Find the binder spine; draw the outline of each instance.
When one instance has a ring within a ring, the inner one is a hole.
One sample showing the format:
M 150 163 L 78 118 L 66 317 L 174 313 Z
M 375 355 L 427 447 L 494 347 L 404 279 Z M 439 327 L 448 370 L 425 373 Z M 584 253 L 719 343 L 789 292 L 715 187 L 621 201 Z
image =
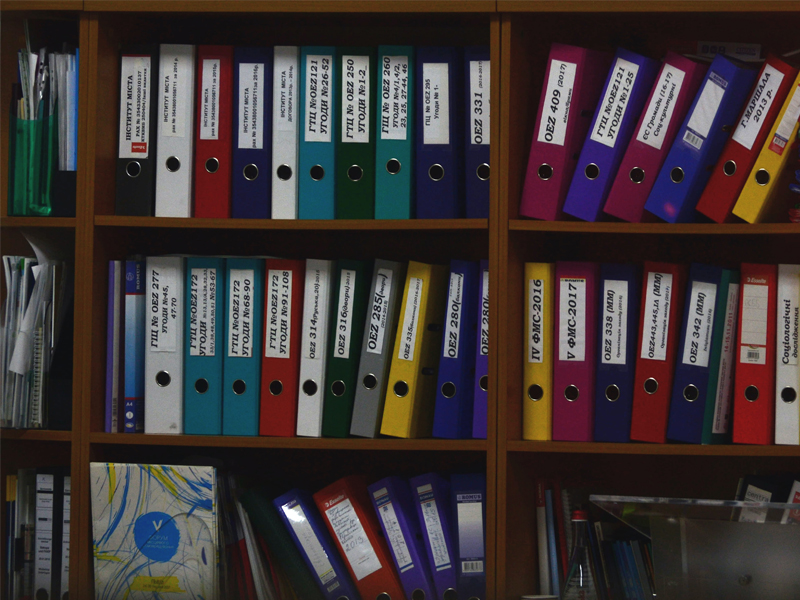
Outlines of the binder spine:
M 455 523 L 455 543 L 458 549 L 458 592 L 470 598 L 486 599 L 485 527 L 486 497 L 485 474 L 453 474 L 451 478 L 452 494 L 452 512 Z
M 490 184 L 490 104 L 491 76 L 490 53 L 488 47 L 469 47 L 464 49 L 464 72 L 465 92 L 464 96 L 465 150 L 464 163 L 465 217 L 470 218 L 489 218 Z
M 488 434 L 488 400 L 489 378 L 489 312 L 490 308 L 489 291 L 489 277 L 488 260 L 481 260 L 479 266 L 479 281 L 478 285 L 480 294 L 477 304 L 477 335 L 475 367 L 473 422 L 472 437 L 478 439 L 486 439 Z
M 775 420 L 775 444 L 800 445 L 800 414 L 798 398 L 800 391 L 800 368 L 798 364 L 798 341 L 800 314 L 800 265 L 780 264 L 778 268 L 777 297 L 776 360 Z
M 145 262 L 140 260 L 127 260 L 125 266 L 125 328 L 124 337 L 125 343 L 124 372 L 124 433 L 140 433 L 144 432 L 145 360 Z
M 298 46 L 274 46 L 273 95 L 272 179 L 272 219 L 297 219 L 298 163 L 298 115 L 297 78 L 299 71 Z

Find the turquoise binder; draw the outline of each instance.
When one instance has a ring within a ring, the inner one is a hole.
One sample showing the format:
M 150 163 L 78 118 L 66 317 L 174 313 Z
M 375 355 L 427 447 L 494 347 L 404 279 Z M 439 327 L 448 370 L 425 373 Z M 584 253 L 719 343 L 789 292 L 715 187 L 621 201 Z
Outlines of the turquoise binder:
M 378 46 L 377 76 L 376 143 L 375 219 L 409 219 L 413 217 L 414 205 L 413 149 L 414 145 L 414 48 L 410 46 Z
M 225 259 L 216 257 L 189 257 L 186 262 L 184 360 L 184 433 L 198 435 L 222 435 L 222 412 L 223 356 L 225 325 Z
M 300 219 L 335 219 L 335 134 L 337 130 L 336 108 L 339 104 L 335 92 L 336 48 L 328 46 L 306 46 L 301 48 L 299 93 L 299 148 L 298 213 Z

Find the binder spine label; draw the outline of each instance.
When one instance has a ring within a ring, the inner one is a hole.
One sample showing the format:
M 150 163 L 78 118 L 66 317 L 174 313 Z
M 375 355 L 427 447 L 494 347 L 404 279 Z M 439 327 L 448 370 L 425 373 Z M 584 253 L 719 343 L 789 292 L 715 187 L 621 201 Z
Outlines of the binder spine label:
M 604 283 L 603 297 L 602 348 L 601 364 L 613 364 L 622 365 L 626 364 L 627 350 L 627 329 L 629 294 L 628 281 L 622 280 L 613 280 L 607 279 Z
M 692 148 L 700 150 L 709 132 L 716 114 L 725 92 L 728 82 L 721 77 L 715 72 L 711 72 L 706 81 L 699 99 L 695 105 L 683 136 L 683 141 Z
M 266 315 L 265 348 L 265 357 L 289 359 L 291 355 L 291 304 L 293 280 L 293 273 L 289 270 L 276 270 L 270 269 L 268 273 L 268 295 L 269 307 Z
M 70 527 L 71 501 L 71 476 L 64 476 L 63 499 L 62 540 L 61 577 L 61 592 L 62 598 L 68 597 L 67 593 L 69 585 L 69 549 Z
M 639 68 L 639 65 L 618 57 L 611 76 L 606 88 L 602 100 L 600 113 L 597 115 L 591 135 L 591 139 L 610 148 L 614 147 L 619 133 L 619 129 L 623 121 L 635 83 Z
M 800 83 L 793 91 L 789 104 L 783 115 L 770 144 L 769 149 L 778 155 L 782 155 L 785 148 L 791 137 L 795 127 L 800 119 Z
M 665 63 L 655 87 L 636 139 L 660 151 L 662 146 L 673 116 L 675 105 L 679 97 L 685 76 L 685 72 L 672 65 Z
M 405 537 L 398 520 L 394 506 L 386 488 L 382 488 L 373 493 L 377 510 L 381 519 L 397 565 L 399 572 L 404 573 L 414 568 L 412 557 L 409 552 Z
M 406 140 L 408 124 L 408 94 L 409 72 L 409 56 L 387 56 L 382 57 L 381 74 L 381 140 Z
M 356 270 L 344 269 L 341 272 L 341 279 L 339 291 L 338 308 L 337 317 L 335 357 L 345 359 L 349 358 L 350 345 L 352 330 L 352 306 L 356 280 Z
M 722 349 L 718 376 L 714 418 L 712 429 L 713 434 L 725 434 L 729 432 L 731 415 L 730 406 L 734 369 L 734 354 L 736 335 L 739 295 L 739 284 L 731 283 L 728 289 L 724 333 L 722 340 Z
M 687 321 L 687 328 L 682 360 L 683 364 L 704 367 L 708 367 L 714 317 L 714 308 L 716 304 L 717 285 L 712 283 L 697 281 L 693 283 L 688 309 L 690 311 Z
M 483 496 L 479 493 L 456 494 L 459 553 L 459 559 L 461 563 L 461 572 L 465 574 L 479 574 L 484 572 L 484 534 L 483 511 Z
M 415 277 L 410 277 L 406 304 L 404 308 L 403 325 L 400 335 L 398 353 L 398 359 L 410 361 L 414 360 L 415 347 L 420 305 L 423 287 L 423 279 Z
M 265 67 L 264 63 L 239 63 L 239 85 L 238 96 L 239 104 L 238 149 L 263 149 L 263 103 L 264 77 Z
M 481 356 L 488 356 L 489 348 L 489 333 L 488 329 L 489 325 L 489 274 L 488 270 L 484 270 L 482 276 L 482 287 L 481 308 L 480 329 L 479 352 Z
M 295 81 L 297 66 L 297 60 L 296 47 L 276 47 L 274 54 L 274 89 L 273 126 L 277 131 L 296 132 L 295 99 L 296 86 Z
M 780 85 L 785 75 L 770 64 L 766 63 L 755 88 L 748 102 L 732 137 L 734 141 L 751 150 L 761 129 L 765 124 L 766 117 L 779 90 Z
M 285 505 L 281 507 L 294 533 L 299 541 L 304 553 L 310 561 L 317 576 L 322 584 L 326 585 L 338 576 L 330 562 L 326 553 L 300 505 L 295 503 L 293 506 Z
M 423 79 L 423 144 L 450 144 L 449 110 L 449 65 L 445 63 L 424 63 L 422 67 Z
M 54 476 L 50 474 L 36 474 L 35 508 L 35 571 L 34 586 L 36 590 L 43 588 L 49 592 L 51 585 L 53 543 L 54 495 Z
M 643 315 L 644 323 L 641 348 L 641 358 L 653 360 L 665 361 L 667 357 L 667 348 L 670 314 L 670 306 L 672 299 L 673 275 L 669 273 L 648 272 L 645 306 Z
M 794 280 L 783 285 L 779 275 L 778 301 L 778 359 L 781 365 L 798 365 L 798 321 L 800 310 L 798 292 L 797 272 L 787 274 Z
M 451 559 L 449 554 L 445 537 L 435 497 L 430 484 L 426 484 L 417 488 L 425 527 L 428 535 L 431 553 L 436 570 L 441 571 L 452 568 Z
M 305 142 L 331 142 L 331 92 L 332 82 L 331 69 L 334 58 L 330 55 L 306 55 L 305 106 Z
M 541 279 L 529 279 L 528 308 L 528 363 L 534 363 L 541 364 L 543 360 L 544 345 L 543 314 L 545 286 L 545 281 Z
M 553 59 L 550 63 L 545 102 L 540 121 L 537 141 L 562 146 L 564 145 L 577 68 L 577 64 Z
M 150 325 L 149 348 L 151 352 L 177 352 L 178 302 L 177 293 L 178 277 L 177 268 L 167 265 L 161 264 L 156 266 L 151 266 L 149 271 L 150 289 Z
M 489 145 L 490 141 L 490 61 L 480 61 L 470 61 L 470 72 L 471 124 L 470 128 L 472 145 Z
M 217 282 L 217 270 L 213 268 L 192 268 L 190 282 L 190 305 L 189 336 L 190 356 L 215 356 L 216 310 Z
M 560 294 L 559 345 L 559 361 L 585 361 L 586 334 L 586 279 L 578 278 L 560 278 Z
M 329 283 L 328 271 L 320 269 L 307 269 L 306 274 L 306 289 L 304 307 L 304 333 L 302 341 L 302 357 L 309 359 L 321 359 L 320 346 L 324 341 L 325 329 L 325 318 L 324 313 L 326 307 L 321 306 L 322 299 L 326 297 Z
M 199 109 L 201 111 L 200 132 L 200 140 L 215 140 L 219 139 L 219 83 L 221 64 L 220 59 L 204 59 L 202 67 L 202 97 Z
M 447 311 L 444 336 L 445 340 L 445 345 L 443 355 L 444 357 L 453 359 L 458 358 L 459 348 L 459 337 L 462 318 L 463 292 L 463 287 L 464 275 L 461 273 L 451 273 L 450 276 Z
M 253 335 L 254 269 L 230 269 L 229 316 L 228 349 L 228 357 L 248 358 L 253 356 Z
M 765 278 L 762 283 L 745 283 L 743 289 L 742 312 L 742 327 L 740 335 L 740 362 L 748 364 L 758 364 L 762 365 L 766 363 L 766 347 L 768 319 L 769 290 Z M 754 277 L 747 277 L 748 281 L 758 280 Z
M 342 127 L 342 143 L 369 143 L 370 112 L 369 101 L 370 92 L 369 55 L 342 55 L 342 62 Z
M 389 300 L 391 296 L 392 282 L 392 270 L 381 268 L 377 272 L 376 277 L 369 323 L 368 330 L 367 352 L 380 355 L 382 354 L 386 329 L 387 325 Z
M 353 506 L 349 498 L 345 498 L 326 509 L 325 513 L 334 531 L 357 580 L 359 581 L 382 568 L 380 560 L 376 554 Z
M 150 107 L 150 96 L 151 56 L 122 56 L 121 61 L 121 86 L 119 148 L 119 158 L 148 158 L 149 153 Z
M 161 61 L 162 77 L 161 136 L 185 138 L 187 115 L 187 103 L 189 95 L 193 93 L 192 77 L 193 61 L 193 53 L 183 54 L 177 52 L 172 55 L 162 56 Z

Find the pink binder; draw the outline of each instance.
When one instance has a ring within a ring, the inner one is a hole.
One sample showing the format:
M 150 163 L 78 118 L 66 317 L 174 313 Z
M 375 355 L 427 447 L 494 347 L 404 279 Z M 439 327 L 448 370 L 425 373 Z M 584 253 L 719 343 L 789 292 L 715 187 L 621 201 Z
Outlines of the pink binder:
M 563 219 L 562 208 L 577 162 L 582 145 L 588 131 L 599 96 L 603 88 L 611 59 L 611 54 L 553 42 L 549 55 L 547 71 L 543 84 L 520 207 L 520 215 L 546 220 Z

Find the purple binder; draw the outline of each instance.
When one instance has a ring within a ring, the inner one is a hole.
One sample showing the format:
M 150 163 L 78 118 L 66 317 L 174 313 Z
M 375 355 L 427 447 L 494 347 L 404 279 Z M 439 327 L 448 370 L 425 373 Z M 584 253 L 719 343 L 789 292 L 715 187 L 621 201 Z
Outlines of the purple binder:
M 121 371 L 122 363 L 122 345 L 124 314 L 124 262 L 111 260 L 109 264 L 109 280 L 108 289 L 106 383 L 105 416 L 105 433 L 118 433 L 122 429 L 120 425 L 122 418 L 123 387 L 124 375 Z M 116 370 L 116 382 L 114 376 Z
M 478 439 L 487 439 L 488 391 L 489 361 L 488 356 L 489 349 L 488 342 L 489 300 L 489 279 L 488 260 L 480 261 L 478 286 L 480 296 L 477 304 L 478 316 L 477 324 L 478 328 L 476 350 L 472 437 Z

